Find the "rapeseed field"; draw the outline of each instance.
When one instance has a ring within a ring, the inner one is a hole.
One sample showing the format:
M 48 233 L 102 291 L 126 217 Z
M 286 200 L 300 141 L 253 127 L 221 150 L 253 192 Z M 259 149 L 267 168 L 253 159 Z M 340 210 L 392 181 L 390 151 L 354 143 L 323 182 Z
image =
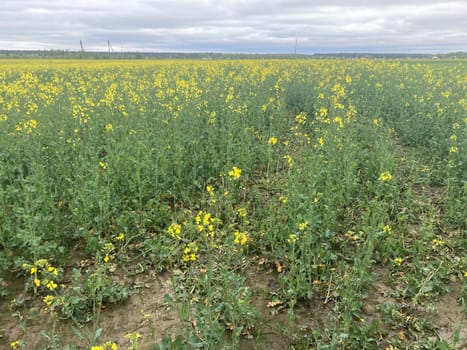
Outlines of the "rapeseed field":
M 357 59 L 290 60 L 159 60 L 2 60 L 0 67 L 0 315 L 0 344 L 3 349 L 457 349 L 467 345 L 465 321 L 467 288 L 467 61 L 436 62 Z

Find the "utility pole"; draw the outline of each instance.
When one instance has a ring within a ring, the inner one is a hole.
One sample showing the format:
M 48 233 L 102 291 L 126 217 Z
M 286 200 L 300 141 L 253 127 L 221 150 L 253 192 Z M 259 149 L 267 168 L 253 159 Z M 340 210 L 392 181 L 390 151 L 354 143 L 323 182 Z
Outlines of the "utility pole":
M 109 55 L 114 52 L 113 48 L 110 42 L 110 40 L 108 40 L 108 49 Z
M 294 55 L 297 55 L 297 48 L 298 40 L 296 37 L 294 51 Z
M 82 40 L 80 40 L 80 44 L 81 52 L 85 52 L 84 47 Z

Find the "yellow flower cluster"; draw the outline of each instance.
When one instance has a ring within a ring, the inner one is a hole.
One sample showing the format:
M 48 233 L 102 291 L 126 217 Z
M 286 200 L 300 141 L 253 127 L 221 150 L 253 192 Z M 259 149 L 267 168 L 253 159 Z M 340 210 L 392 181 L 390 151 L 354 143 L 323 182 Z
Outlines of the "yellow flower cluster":
M 207 185 L 206 187 L 206 191 L 207 191 L 209 195 L 214 195 L 215 191 L 213 186 L 211 185 Z
M 215 190 L 215 188 L 211 185 L 207 185 L 206 187 L 206 191 L 209 195 L 210 198 L 209 201 L 212 204 L 218 203 L 217 202 Z
M 244 218 L 244 216 L 245 218 L 248 214 L 246 209 L 241 207 L 242 208 L 238 208 L 237 211 L 237 212 L 239 216 Z
M 390 172 L 386 171 L 384 172 L 382 172 L 379 177 L 379 180 L 383 182 L 387 182 L 392 180 L 393 178 L 392 174 Z
M 195 242 L 191 242 L 184 248 L 183 253 L 183 260 L 184 262 L 195 261 L 197 258 L 197 253 L 199 249 L 196 243 Z
M 118 235 L 114 237 L 114 241 L 119 242 L 123 241 L 125 238 L 125 234 L 123 233 L 119 233 Z
M 108 341 L 101 345 L 96 345 L 91 347 L 91 350 L 118 350 L 118 345 L 114 342 Z
M 290 234 L 288 239 L 288 243 L 293 244 L 297 242 L 298 240 L 298 235 L 296 234 Z
M 243 245 L 245 245 L 247 241 L 248 237 L 246 232 L 244 232 L 234 231 L 234 244 Z
M 111 254 L 114 252 L 115 248 L 114 244 L 110 242 L 106 242 L 108 243 L 104 243 L 101 249 L 101 250 L 104 255 L 103 262 L 106 263 L 107 263 L 115 257 L 114 254 Z
M 268 144 L 272 145 L 276 145 L 278 141 L 279 140 L 275 137 L 270 137 L 268 141 Z
M 172 238 L 179 239 L 181 238 L 181 225 L 177 223 L 172 223 L 167 230 L 167 231 Z
M 195 221 L 197 225 L 197 228 L 198 232 L 206 232 L 206 235 L 212 238 L 214 237 L 215 229 L 215 224 L 219 222 L 219 220 L 213 217 L 212 216 L 211 214 L 207 212 L 199 211 L 197 215 L 196 216 Z
M 282 157 L 287 161 L 287 164 L 290 168 L 293 164 L 293 159 L 290 155 L 286 155 Z
M 30 135 L 37 126 L 37 122 L 35 119 L 31 119 L 29 120 L 23 121 L 19 121 L 16 126 L 15 129 L 17 132 L 23 132 Z
M 11 350 L 12 349 L 18 349 L 21 344 L 19 340 L 17 340 L 10 343 Z
M 439 248 L 444 246 L 446 244 L 445 241 L 439 238 L 436 238 L 432 240 L 432 249 L 435 250 Z
M 102 161 L 100 161 L 99 164 L 99 168 L 102 170 L 107 170 L 108 166 L 106 162 Z
M 233 166 L 231 170 L 228 173 L 229 177 L 234 178 L 232 179 L 238 180 L 240 178 L 242 170 L 235 166 Z
M 53 295 L 46 295 L 43 299 L 43 301 L 47 306 L 51 306 L 55 298 Z
M 201 210 L 194 216 L 194 222 L 186 220 L 181 224 L 177 223 L 173 223 L 168 227 L 167 232 L 173 238 L 185 242 L 190 239 L 190 235 L 202 233 L 207 237 L 214 240 L 216 233 L 216 228 L 223 223 L 221 220 L 211 215 L 211 213 Z M 199 248 L 196 242 L 192 241 L 184 246 L 183 251 L 183 261 L 188 262 L 197 260 Z M 182 232 L 187 232 L 183 236 L 182 240 Z
M 55 267 L 51 265 L 47 259 L 40 259 L 31 264 L 23 264 L 22 267 L 24 270 L 28 271 L 31 276 L 33 285 L 35 292 L 40 286 L 49 291 L 55 291 L 58 287 L 56 280 L 59 274 L 59 270 Z
M 306 124 L 307 120 L 307 116 L 305 112 L 300 112 L 299 114 L 295 116 L 295 121 L 299 124 L 303 125 Z

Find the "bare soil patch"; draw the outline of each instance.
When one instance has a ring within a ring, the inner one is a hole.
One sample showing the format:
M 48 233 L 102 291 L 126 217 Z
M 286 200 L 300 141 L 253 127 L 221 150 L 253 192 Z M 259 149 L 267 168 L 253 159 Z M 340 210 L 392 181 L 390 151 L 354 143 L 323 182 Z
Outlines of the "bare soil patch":
M 333 312 L 333 302 L 317 296 L 315 301 L 296 305 L 292 319 L 288 313 L 288 306 L 275 297 L 279 287 L 279 275 L 273 268 L 266 270 L 253 267 L 248 274 L 248 284 L 253 292 L 252 301 L 259 312 L 255 328 L 245 333 L 240 345 L 240 349 L 269 349 L 273 350 L 286 349 L 312 335 L 312 330 L 318 328 L 322 329 Z M 129 343 L 124 335 L 134 332 L 141 334 L 140 349 L 148 350 L 165 336 L 174 337 L 182 333 L 182 327 L 176 311 L 167 306 L 163 295 L 167 294 L 175 299 L 169 272 L 158 274 L 146 273 L 133 276 L 133 287 L 131 297 L 122 303 L 106 305 L 102 310 L 98 326 L 104 329 L 98 342 L 113 341 L 123 348 Z M 27 344 L 27 349 L 39 349 L 47 343 L 40 333 L 42 329 L 50 333 L 51 324 L 49 316 L 40 312 L 41 305 L 40 301 L 34 301 L 23 293 L 23 281 L 13 275 L 4 277 L 11 295 L 0 303 L 0 342 L 5 344 L 22 338 Z M 430 311 L 420 308 L 417 312 L 418 316 L 428 317 L 433 323 L 440 339 L 452 344 L 457 333 L 459 338 L 458 349 L 467 349 L 467 328 L 464 311 L 459 303 L 462 288 L 458 282 L 452 286 L 452 292 L 443 296 Z M 381 313 L 377 310 L 377 306 L 388 302 L 398 304 L 397 300 L 392 297 L 392 289 L 384 282 L 390 271 L 380 268 L 376 270 L 377 278 L 370 287 L 361 313 L 367 322 L 377 319 L 381 320 Z M 62 344 L 72 343 L 79 349 L 88 349 L 88 342 L 78 337 L 72 330 L 70 321 L 61 321 L 56 330 L 62 337 Z M 401 329 L 394 329 L 382 323 L 382 331 L 387 339 L 400 335 Z M 10 307 L 13 297 L 18 301 L 24 300 L 24 306 L 14 314 Z M 81 329 L 82 333 L 92 337 L 92 322 Z
M 107 304 L 101 311 L 97 328 L 103 329 L 99 342 L 111 341 L 123 346 L 129 342 L 124 336 L 129 333 L 137 332 L 141 334 L 140 349 L 150 349 L 153 344 L 164 337 L 180 334 L 180 324 L 176 311 L 168 308 L 164 299 L 165 294 L 173 296 L 173 290 L 169 273 L 154 275 L 149 273 L 135 276 L 132 284 L 133 288 L 131 296 L 126 300 L 117 304 Z M 13 341 L 20 339 L 27 343 L 27 349 L 39 349 L 47 344 L 47 340 L 39 333 L 44 329 L 50 336 L 52 325 L 50 316 L 41 312 L 41 300 L 33 300 L 22 292 L 24 281 L 20 280 L 11 280 L 7 282 L 11 297 L 7 298 L 0 303 L 0 330 L 2 338 L 2 343 L 8 344 Z M 70 343 L 76 345 L 78 349 L 88 349 L 90 340 L 81 338 L 73 331 L 70 320 L 62 320 L 57 326 L 56 332 L 61 335 L 63 345 Z M 90 339 L 94 332 L 92 321 L 80 329 L 81 333 Z M 10 307 L 13 297 L 17 300 L 24 300 L 24 305 L 14 313 Z

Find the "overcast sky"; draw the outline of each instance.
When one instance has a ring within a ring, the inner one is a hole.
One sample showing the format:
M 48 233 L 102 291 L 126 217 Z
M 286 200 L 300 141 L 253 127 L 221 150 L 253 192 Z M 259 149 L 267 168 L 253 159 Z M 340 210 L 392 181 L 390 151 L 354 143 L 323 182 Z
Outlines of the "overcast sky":
M 192 51 L 263 53 L 293 53 L 297 41 L 297 53 L 342 52 L 410 52 L 433 53 L 467 50 L 467 1 L 400 0 L 245 0 L 13 0 L 1 0 L 0 11 L 0 49 L 56 49 L 79 50 L 81 39 L 86 50 L 106 51 L 108 39 L 115 50 L 134 51 Z

